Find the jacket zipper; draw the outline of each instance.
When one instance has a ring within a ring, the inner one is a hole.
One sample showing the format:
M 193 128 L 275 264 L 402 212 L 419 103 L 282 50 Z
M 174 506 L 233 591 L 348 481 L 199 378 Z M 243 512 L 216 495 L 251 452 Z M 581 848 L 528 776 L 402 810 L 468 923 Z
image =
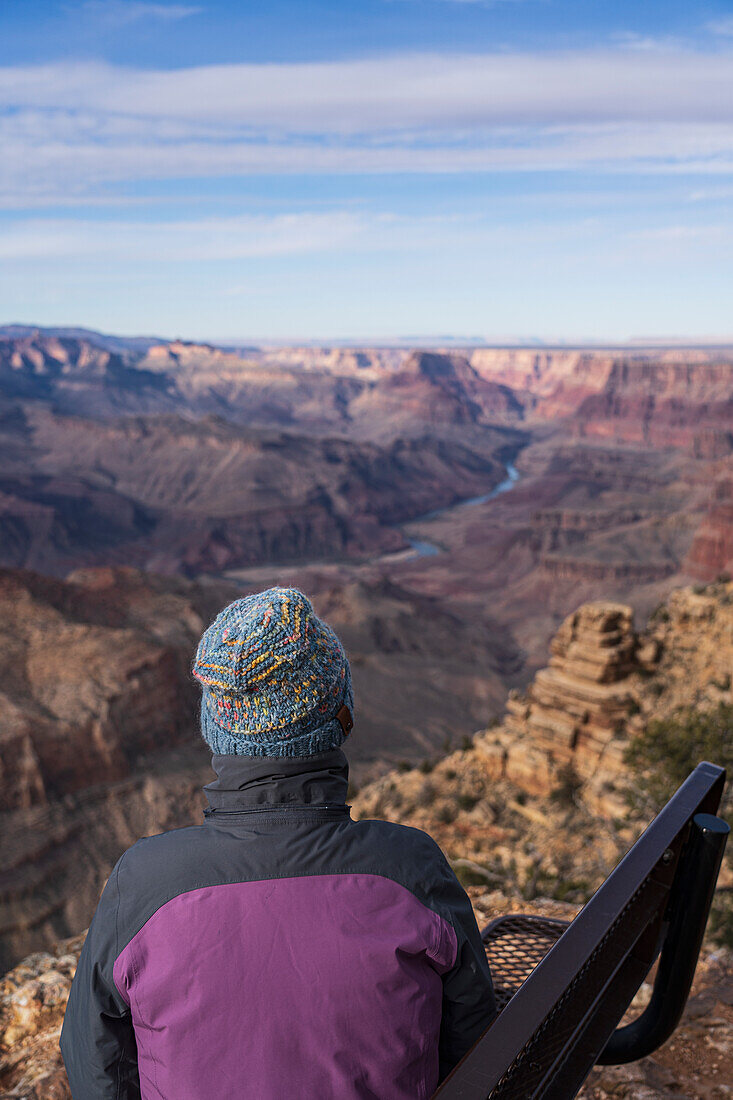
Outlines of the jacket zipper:
M 203 812 L 205 817 L 213 816 L 238 815 L 257 813 L 278 813 L 282 811 L 294 811 L 338 814 L 342 814 L 349 810 L 349 806 L 345 804 L 291 804 L 283 803 L 258 806 L 244 809 L 230 810 L 208 807 Z

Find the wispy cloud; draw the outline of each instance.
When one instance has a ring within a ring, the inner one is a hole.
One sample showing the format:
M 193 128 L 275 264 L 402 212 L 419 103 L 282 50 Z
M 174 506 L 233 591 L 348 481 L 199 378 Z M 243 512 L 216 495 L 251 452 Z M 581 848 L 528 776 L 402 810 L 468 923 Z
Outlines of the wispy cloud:
M 110 29 L 119 29 L 142 21 L 153 20 L 168 22 L 176 21 L 201 13 L 201 7 L 192 5 L 155 3 L 144 0 L 84 0 L 79 6 L 68 9 L 74 14 L 78 13 L 104 27 Z
M 561 245 L 568 255 L 579 246 L 584 256 L 588 237 L 604 236 L 603 219 L 573 212 L 550 223 L 504 224 L 479 215 L 400 215 L 335 207 L 327 211 L 307 210 L 297 213 L 198 217 L 154 222 L 139 220 L 28 217 L 0 229 L 0 262 L 13 264 L 103 262 L 106 269 L 125 264 L 139 265 L 208 263 L 328 253 L 420 253 L 427 250 L 464 249 L 487 252 Z M 661 244 L 687 242 L 717 250 L 729 250 L 733 231 L 726 223 L 689 225 L 676 222 L 621 231 L 613 241 L 620 248 L 637 248 L 639 241 L 653 241 Z
M 339 209 L 334 211 L 252 216 L 214 217 L 152 223 L 135 221 L 70 219 L 25 219 L 0 232 L 0 261 L 103 259 L 116 262 L 221 261 L 323 252 L 352 247 L 368 248 L 401 247 L 410 239 L 416 245 L 427 240 L 426 232 L 441 226 L 441 219 L 399 218 L 389 215 L 367 215 Z
M 421 173 L 582 171 L 733 174 L 733 52 L 619 49 L 529 54 L 407 54 L 333 62 L 209 65 L 173 70 L 144 70 L 91 62 L 0 68 L 0 202 L 12 207 L 26 195 L 31 202 L 67 196 L 72 202 L 119 182 L 271 174 Z
M 356 134 L 408 130 L 416 127 L 430 130 L 516 124 L 536 125 L 618 121 L 733 121 L 733 53 L 704 53 L 678 50 L 650 52 L 619 49 L 529 54 L 414 54 L 331 62 L 208 65 L 167 71 L 136 70 L 102 63 L 64 63 L 0 69 L 0 106 L 11 108 L 63 109 L 123 117 L 199 121 L 215 128 L 227 124 L 258 132 Z
M 711 21 L 706 24 L 706 29 L 714 34 L 726 37 L 733 36 L 733 15 L 723 17 L 719 19 Z
M 396 0 L 396 2 L 405 2 L 426 4 L 426 2 L 439 3 L 448 3 L 470 5 L 486 7 L 491 7 L 503 4 L 522 3 L 534 2 L 537 3 L 544 3 L 548 0 Z M 395 2 L 395 0 L 388 0 L 388 2 Z

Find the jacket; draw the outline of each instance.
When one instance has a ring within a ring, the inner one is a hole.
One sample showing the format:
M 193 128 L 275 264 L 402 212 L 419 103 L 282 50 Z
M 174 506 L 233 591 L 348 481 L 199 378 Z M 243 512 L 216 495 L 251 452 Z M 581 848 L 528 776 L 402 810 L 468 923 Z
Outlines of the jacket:
M 213 757 L 217 780 L 204 787 L 209 803 L 202 825 L 174 830 L 140 840 L 122 855 L 106 884 L 86 939 L 72 986 L 60 1042 L 74 1100 L 230 1100 L 280 1100 L 286 1096 L 324 1100 L 403 1100 L 427 1097 L 490 1023 L 496 1012 L 491 977 L 470 902 L 436 843 L 422 831 L 378 820 L 352 821 L 346 799 L 348 764 L 341 748 L 305 758 Z

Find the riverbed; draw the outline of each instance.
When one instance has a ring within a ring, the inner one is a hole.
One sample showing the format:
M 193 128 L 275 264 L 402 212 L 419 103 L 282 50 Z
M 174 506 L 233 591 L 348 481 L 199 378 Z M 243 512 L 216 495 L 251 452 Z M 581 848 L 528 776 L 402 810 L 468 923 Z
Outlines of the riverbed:
M 512 461 L 506 463 L 504 479 L 488 493 L 469 498 L 430 512 L 414 520 L 410 521 L 410 525 L 432 520 L 454 512 L 488 502 L 503 494 L 507 493 L 515 487 L 521 475 Z M 442 553 L 443 549 L 438 545 L 422 539 L 413 539 L 405 536 L 411 547 L 411 551 L 403 552 L 398 556 L 411 557 L 432 556 Z M 389 555 L 393 560 L 399 555 Z

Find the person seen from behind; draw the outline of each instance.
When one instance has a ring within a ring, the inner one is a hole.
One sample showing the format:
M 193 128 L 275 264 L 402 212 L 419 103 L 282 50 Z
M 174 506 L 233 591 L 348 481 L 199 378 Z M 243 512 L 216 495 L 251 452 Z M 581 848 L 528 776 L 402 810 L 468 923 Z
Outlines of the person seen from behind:
M 419 830 L 377 820 L 352 820 L 347 802 L 348 764 L 342 746 L 352 727 L 353 699 L 349 664 L 340 641 L 298 589 L 272 588 L 228 605 L 202 635 L 192 672 L 202 686 L 201 727 L 217 778 L 204 788 L 209 804 L 202 824 L 142 839 L 122 855 L 104 889 L 83 948 L 72 986 L 60 1042 L 74 1100 L 207 1100 L 281 1100 L 285 1096 L 316 1100 L 411 1100 L 428 1097 L 493 1019 L 496 1010 L 491 976 L 470 902 L 435 841 Z

